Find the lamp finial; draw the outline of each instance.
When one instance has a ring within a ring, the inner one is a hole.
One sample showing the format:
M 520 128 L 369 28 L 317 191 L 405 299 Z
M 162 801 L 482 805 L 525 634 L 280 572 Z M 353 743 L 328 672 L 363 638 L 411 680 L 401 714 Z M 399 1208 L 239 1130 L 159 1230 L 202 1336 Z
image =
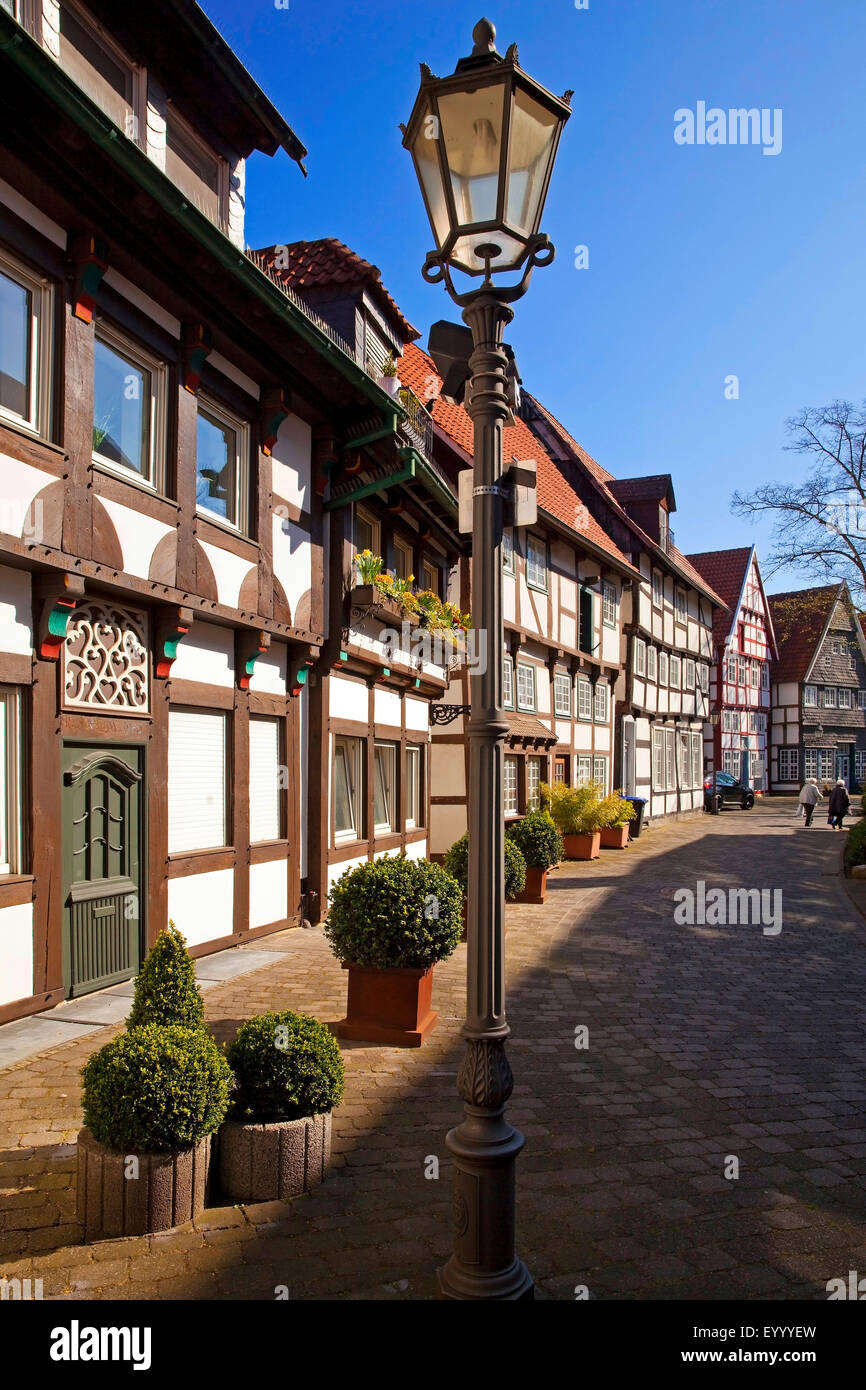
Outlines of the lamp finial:
M 494 25 L 486 18 L 482 18 L 476 25 L 473 31 L 474 48 L 472 52 L 472 57 L 482 57 L 496 52 L 495 46 L 496 30 Z

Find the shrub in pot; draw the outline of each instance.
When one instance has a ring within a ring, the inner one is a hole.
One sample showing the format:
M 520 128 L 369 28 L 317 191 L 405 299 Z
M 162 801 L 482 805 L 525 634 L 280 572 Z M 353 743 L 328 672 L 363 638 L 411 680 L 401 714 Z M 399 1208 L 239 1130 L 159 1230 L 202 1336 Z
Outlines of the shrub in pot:
M 587 860 L 597 858 L 600 852 L 601 837 L 600 832 L 604 817 L 600 809 L 601 804 L 599 784 L 592 781 L 576 787 L 569 787 L 563 784 L 542 785 L 541 792 L 552 818 L 563 837 L 564 853 L 567 859 Z
M 561 835 L 547 810 L 530 811 L 518 822 L 507 830 L 506 837 L 520 849 L 526 864 L 526 884 L 518 899 L 522 902 L 543 903 L 545 899 L 547 870 L 552 866 L 559 863 L 563 856 L 563 843 Z
M 90 1057 L 82 1070 L 84 1126 L 78 1137 L 78 1213 L 87 1239 L 144 1233 L 168 1229 L 193 1218 L 203 1210 L 210 1162 L 210 1139 L 226 1115 L 230 1101 L 232 1076 L 224 1056 L 211 1036 L 201 1029 L 149 1024 L 119 1035 Z
M 340 1037 L 418 1047 L 434 1026 L 437 1016 L 431 1009 L 433 966 L 453 953 L 460 939 L 462 890 L 456 880 L 440 865 L 399 855 L 362 864 L 344 874 L 332 888 L 325 936 L 349 975 L 347 1017 L 336 1026 Z
M 621 792 L 613 791 L 599 802 L 600 835 L 601 847 L 623 849 L 627 846 L 629 838 L 629 823 L 636 817 L 636 809 L 633 804 L 622 796 Z
M 526 863 L 520 849 L 514 841 L 506 837 L 505 842 L 505 895 L 507 900 L 515 900 L 525 887 L 526 881 Z M 467 908 L 469 838 L 468 834 L 464 834 L 451 847 L 444 857 L 444 867 L 460 884 L 464 896 L 462 909 L 464 922 L 464 937 Z
M 172 920 L 167 928 L 162 931 L 145 959 L 135 981 L 133 1005 L 127 1022 L 130 1029 L 152 1024 L 204 1028 L 204 1003 L 196 980 L 194 963 L 188 952 L 185 939 Z
M 244 1022 L 226 1055 L 236 1080 L 229 1117 L 220 1128 L 219 1141 L 220 1186 L 225 1195 L 243 1203 L 296 1197 L 323 1180 L 328 1170 L 331 1144 L 331 1111 L 343 1097 L 344 1071 L 338 1044 L 327 1027 L 315 1018 L 288 1010 L 262 1014 Z

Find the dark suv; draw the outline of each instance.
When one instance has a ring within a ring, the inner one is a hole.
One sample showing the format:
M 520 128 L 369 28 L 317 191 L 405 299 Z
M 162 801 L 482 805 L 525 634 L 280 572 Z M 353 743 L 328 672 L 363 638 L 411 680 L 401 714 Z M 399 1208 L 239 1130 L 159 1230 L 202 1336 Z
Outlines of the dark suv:
M 750 810 L 755 805 L 755 792 L 745 784 L 724 771 L 718 771 L 715 775 L 715 806 L 713 802 L 713 776 L 705 778 L 703 785 L 705 811 L 717 812 L 726 804 L 736 803 L 741 809 Z

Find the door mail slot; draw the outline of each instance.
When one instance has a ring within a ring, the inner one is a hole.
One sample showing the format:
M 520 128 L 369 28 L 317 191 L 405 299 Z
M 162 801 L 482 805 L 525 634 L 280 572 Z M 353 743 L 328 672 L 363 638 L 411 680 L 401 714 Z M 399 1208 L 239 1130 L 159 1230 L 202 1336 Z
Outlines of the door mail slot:
M 115 905 L 108 905 L 92 909 L 91 916 L 95 919 L 99 919 L 114 915 L 116 909 Z

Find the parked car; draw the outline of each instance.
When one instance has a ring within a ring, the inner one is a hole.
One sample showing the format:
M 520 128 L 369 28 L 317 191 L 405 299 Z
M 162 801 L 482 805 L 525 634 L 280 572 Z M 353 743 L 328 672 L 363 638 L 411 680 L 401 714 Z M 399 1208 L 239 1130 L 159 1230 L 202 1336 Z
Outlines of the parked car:
M 705 811 L 720 811 L 724 805 L 733 803 L 739 805 L 741 809 L 751 810 L 755 802 L 755 795 L 753 790 L 730 774 L 719 770 L 715 775 L 715 807 L 713 803 L 713 776 L 706 777 L 703 784 Z

